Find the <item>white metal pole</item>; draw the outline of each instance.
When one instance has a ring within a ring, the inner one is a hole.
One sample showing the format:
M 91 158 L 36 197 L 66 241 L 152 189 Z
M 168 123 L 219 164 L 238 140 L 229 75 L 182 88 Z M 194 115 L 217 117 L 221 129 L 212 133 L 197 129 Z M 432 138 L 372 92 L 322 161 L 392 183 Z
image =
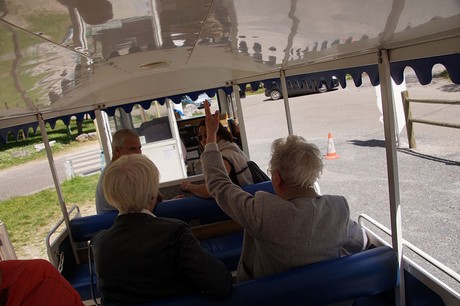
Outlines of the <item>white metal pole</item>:
M 400 278 L 400 283 L 399 288 L 396 288 L 396 305 L 405 305 L 404 269 L 402 260 L 403 254 L 402 244 L 403 240 L 402 236 L 400 199 L 398 166 L 396 146 L 395 123 L 395 108 L 392 91 L 390 68 L 389 55 L 387 50 L 379 50 L 378 55 L 378 64 L 383 115 L 385 140 L 389 194 L 392 241 L 393 248 L 396 252 L 398 256 Z
M 42 114 L 37 114 L 37 118 L 39 125 L 42 138 L 44 144 L 48 159 L 50 169 L 53 179 L 56 191 L 61 209 L 63 215 L 64 221 L 68 230 L 68 233 L 74 255 L 77 263 L 79 263 L 79 259 L 76 250 L 76 246 L 72 237 L 70 230 L 70 221 L 69 216 L 64 199 L 57 172 L 50 145 L 49 144 L 49 140 L 47 135 L 45 123 Z
M 247 138 L 247 136 L 243 114 L 242 105 L 239 91 L 240 89 L 238 85 L 237 84 L 233 84 L 233 91 L 235 98 L 235 99 L 237 106 L 237 114 L 238 124 L 240 131 L 241 142 L 243 147 L 243 151 L 250 157 L 249 148 Z
M 173 101 L 169 99 L 167 99 L 166 104 L 168 112 L 168 117 L 170 126 L 170 130 L 172 131 L 173 140 L 174 138 L 179 156 L 180 163 L 182 174 L 182 178 L 187 178 L 187 169 L 185 164 L 186 154 L 188 153 L 183 151 L 183 147 L 178 127 L 176 118 L 174 112 L 174 108 Z
M 293 134 L 293 132 L 292 122 L 290 110 L 288 97 L 288 93 L 286 83 L 285 71 L 281 69 L 280 81 L 281 79 L 281 88 L 284 102 L 286 118 L 287 122 L 288 132 L 289 136 Z
M 106 167 L 110 162 L 111 158 L 110 155 L 110 151 L 107 136 L 106 124 L 104 122 L 104 118 L 101 109 L 96 109 L 95 111 L 96 119 L 99 135 L 101 142 L 105 160 Z

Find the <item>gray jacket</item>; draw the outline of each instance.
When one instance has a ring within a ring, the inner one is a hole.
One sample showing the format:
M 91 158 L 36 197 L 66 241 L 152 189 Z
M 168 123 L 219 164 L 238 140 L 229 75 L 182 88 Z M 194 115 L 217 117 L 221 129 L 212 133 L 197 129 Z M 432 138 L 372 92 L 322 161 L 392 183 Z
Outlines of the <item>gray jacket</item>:
M 117 211 L 117 209 L 111 205 L 109 204 L 104 195 L 103 190 L 102 183 L 105 172 L 105 171 L 109 165 L 106 166 L 106 167 L 101 173 L 96 189 L 96 194 L 95 198 L 96 210 L 97 214 L 102 214 L 114 211 Z

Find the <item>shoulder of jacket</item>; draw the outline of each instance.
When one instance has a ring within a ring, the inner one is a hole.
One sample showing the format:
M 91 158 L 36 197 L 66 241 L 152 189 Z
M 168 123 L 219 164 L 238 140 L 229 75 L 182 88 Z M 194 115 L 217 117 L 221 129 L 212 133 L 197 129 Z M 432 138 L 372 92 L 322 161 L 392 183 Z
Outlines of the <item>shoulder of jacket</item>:
M 348 215 L 350 214 L 350 210 L 348 202 L 344 196 L 338 195 L 322 195 L 321 197 L 325 198 L 326 200 L 327 201 L 331 203 L 331 205 L 334 205 L 335 209 L 339 210 L 340 209 L 344 210 Z
M 333 195 L 328 194 L 324 195 L 321 195 L 321 197 L 323 197 L 329 201 L 331 201 L 340 202 L 348 205 L 348 203 L 345 197 L 341 195 Z
M 261 190 L 260 191 L 256 191 L 254 195 L 254 200 L 257 201 L 266 200 L 270 200 L 272 199 L 278 201 L 283 201 L 290 202 L 287 200 L 285 200 L 280 197 L 277 195 L 276 194 Z
M 156 219 L 157 221 L 168 225 L 180 227 L 179 228 L 185 227 L 188 228 L 190 227 L 189 224 L 181 220 L 172 218 L 162 217 L 156 217 Z
M 236 143 L 224 140 L 220 140 L 218 144 L 220 151 L 228 150 L 230 151 L 239 152 L 239 148 L 237 144 Z

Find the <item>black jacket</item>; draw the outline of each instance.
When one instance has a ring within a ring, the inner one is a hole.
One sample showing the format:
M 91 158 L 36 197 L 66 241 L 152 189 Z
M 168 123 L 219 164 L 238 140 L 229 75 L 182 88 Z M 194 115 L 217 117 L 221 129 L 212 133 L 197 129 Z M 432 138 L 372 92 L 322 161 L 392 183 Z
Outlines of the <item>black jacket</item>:
M 224 265 L 210 254 L 202 249 L 198 241 L 193 235 L 188 225 L 182 221 L 174 219 L 154 217 L 144 213 L 131 213 L 118 216 L 110 229 L 102 231 L 95 236 L 92 242 L 99 290 L 104 304 L 119 305 L 139 303 L 161 298 L 197 291 L 213 297 L 222 297 L 231 293 L 232 283 L 231 275 L 227 270 Z

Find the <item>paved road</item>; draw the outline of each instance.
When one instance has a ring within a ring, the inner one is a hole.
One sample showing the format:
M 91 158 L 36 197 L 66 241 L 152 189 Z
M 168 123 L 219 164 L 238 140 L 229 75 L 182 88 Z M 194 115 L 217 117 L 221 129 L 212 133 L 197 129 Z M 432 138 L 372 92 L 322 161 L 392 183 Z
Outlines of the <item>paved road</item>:
M 383 125 L 379 122 L 380 114 L 376 102 L 375 89 L 366 82 L 361 87 L 355 88 L 351 83 L 348 88 L 326 93 L 292 98 L 290 102 L 294 133 L 304 136 L 327 154 L 327 133 L 332 133 L 336 151 L 342 158 L 327 161 L 320 183 L 322 193 L 342 194 L 349 200 L 352 218 L 356 219 L 360 213 L 368 214 L 389 228 L 388 192 Z M 405 238 L 459 273 L 460 263 L 458 256 L 460 252 L 460 151 L 460 130 L 418 124 L 414 126 L 418 148 L 409 151 L 405 130 L 400 135 L 400 148 L 397 154 L 399 168 L 400 192 L 402 211 L 403 234 Z M 267 100 L 263 95 L 245 97 L 243 104 L 251 156 L 263 169 L 267 169 L 272 139 L 287 135 L 286 120 L 280 120 L 280 115 L 284 118 L 283 102 Z M 44 188 L 53 186 L 47 160 L 30 163 L 0 172 L 1 192 L 0 198 L 33 193 Z M 67 159 L 72 160 L 78 174 L 98 171 L 100 163 L 99 146 L 96 142 L 70 153 L 56 156 L 56 164 L 61 181 L 65 178 L 64 164 Z M 436 79 L 428 86 L 417 85 L 411 78 L 407 78 L 407 86 L 411 97 L 460 100 L 460 87 Z M 448 106 L 416 105 L 413 109 L 414 114 L 434 120 L 459 123 L 460 106 Z
M 32 194 L 44 189 L 53 188 L 54 184 L 48 161 L 49 160 L 45 158 L 0 171 L 0 177 L 1 187 L 0 200 L 8 199 L 12 197 Z M 82 146 L 69 152 L 56 154 L 54 158 L 57 171 L 60 182 L 66 179 L 65 165 L 67 160 L 72 161 L 75 175 L 88 175 L 100 171 L 100 147 L 98 141 L 92 141 L 82 145 Z

